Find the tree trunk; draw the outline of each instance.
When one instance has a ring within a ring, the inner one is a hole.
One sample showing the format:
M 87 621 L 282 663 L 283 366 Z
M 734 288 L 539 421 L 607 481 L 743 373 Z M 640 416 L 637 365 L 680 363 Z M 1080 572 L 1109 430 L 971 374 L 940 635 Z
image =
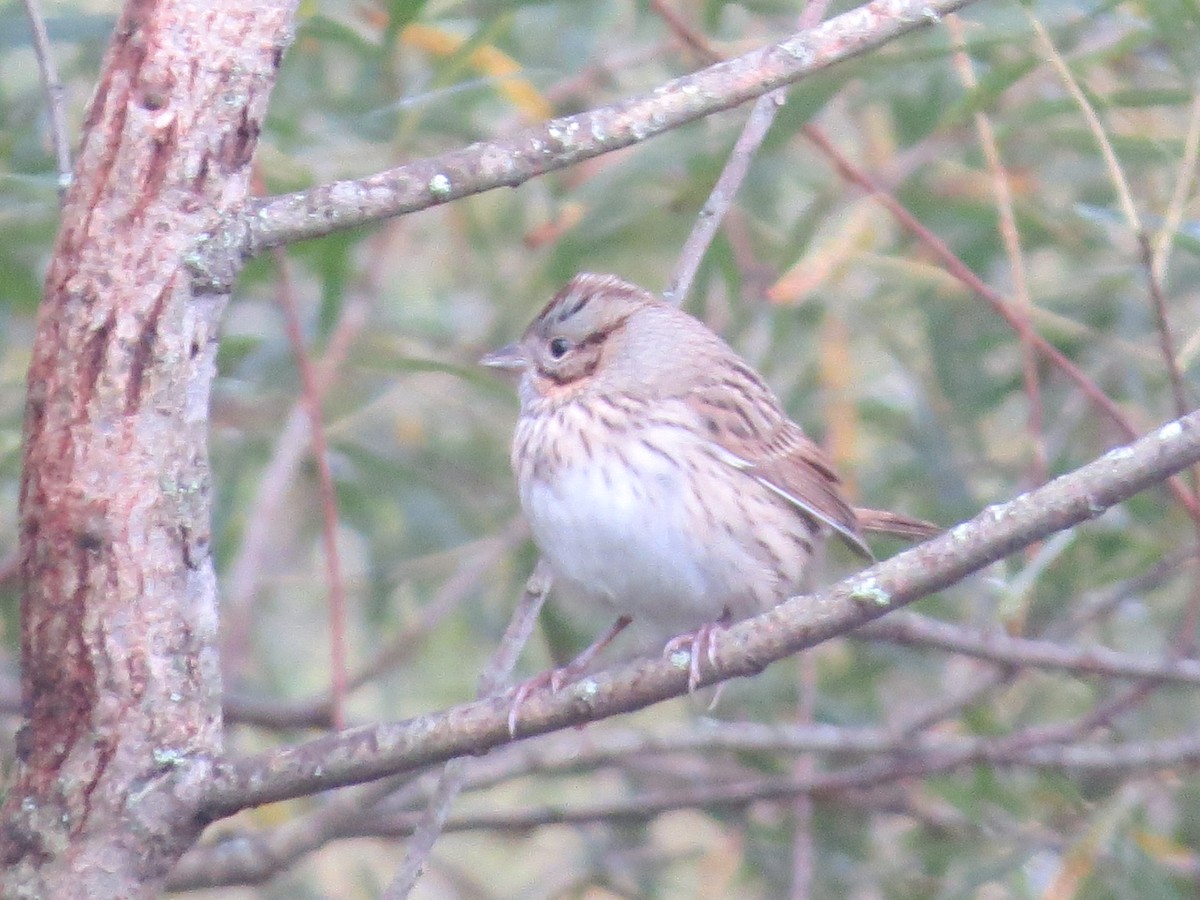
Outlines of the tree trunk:
M 251 158 L 275 73 L 287 41 L 294 3 L 218 3 L 178 0 L 129 0 L 121 16 L 84 127 L 83 142 L 45 287 L 29 374 L 21 503 L 23 726 L 18 736 L 19 771 L 0 814 L 0 883 L 4 896 L 129 897 L 156 895 L 174 860 L 193 842 L 203 824 L 197 814 L 221 740 L 215 580 L 208 545 L 210 500 L 206 442 L 208 403 L 219 321 L 228 288 L 204 287 L 187 266 L 199 240 L 246 197 Z

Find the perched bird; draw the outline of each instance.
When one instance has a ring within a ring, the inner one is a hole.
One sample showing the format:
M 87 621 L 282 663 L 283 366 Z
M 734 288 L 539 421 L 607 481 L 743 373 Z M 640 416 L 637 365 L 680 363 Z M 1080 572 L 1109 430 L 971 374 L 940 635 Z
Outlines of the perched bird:
M 713 628 L 765 611 L 799 589 L 817 544 L 832 533 L 869 559 L 864 530 L 888 531 L 915 538 L 937 532 L 933 525 L 899 515 L 850 507 L 828 457 L 786 414 L 758 373 L 702 322 L 639 287 L 610 275 L 578 274 L 545 306 L 519 341 L 483 357 L 481 363 L 519 372 L 520 414 L 510 454 L 522 505 L 536 544 L 558 583 L 619 617 L 601 645 L 632 620 L 671 650 L 689 647 L 691 687 L 700 679 L 700 657 L 710 654 Z

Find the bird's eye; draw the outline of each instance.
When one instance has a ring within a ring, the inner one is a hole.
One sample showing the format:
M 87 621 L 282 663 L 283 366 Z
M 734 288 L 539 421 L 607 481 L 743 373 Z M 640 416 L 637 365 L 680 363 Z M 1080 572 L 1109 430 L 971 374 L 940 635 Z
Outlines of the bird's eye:
M 550 355 L 556 360 L 560 359 L 567 353 L 571 346 L 570 342 L 566 338 L 560 337 L 556 337 L 550 341 L 549 346 Z

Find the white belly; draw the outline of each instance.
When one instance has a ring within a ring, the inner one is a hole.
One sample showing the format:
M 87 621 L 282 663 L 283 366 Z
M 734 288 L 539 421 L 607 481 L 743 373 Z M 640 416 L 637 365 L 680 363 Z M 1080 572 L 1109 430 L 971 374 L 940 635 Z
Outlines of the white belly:
M 733 602 L 731 593 L 744 573 L 735 571 L 740 549 L 712 544 L 712 530 L 689 522 L 689 485 L 683 471 L 669 459 L 634 440 L 623 446 L 623 458 L 601 453 L 580 464 L 557 466 L 547 480 L 529 479 L 523 487 L 521 500 L 537 544 L 557 576 L 618 614 L 625 614 L 663 639 L 718 619 Z M 658 440 L 656 447 L 671 446 L 669 441 Z M 629 476 L 630 467 L 640 473 L 636 479 Z

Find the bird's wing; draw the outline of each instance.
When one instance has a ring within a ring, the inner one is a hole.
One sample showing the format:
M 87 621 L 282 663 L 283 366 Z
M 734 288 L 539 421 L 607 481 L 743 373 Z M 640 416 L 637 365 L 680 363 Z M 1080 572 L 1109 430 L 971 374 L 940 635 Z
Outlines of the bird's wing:
M 738 379 L 718 377 L 701 383 L 684 398 L 699 430 L 707 435 L 723 460 L 749 475 L 794 506 L 802 513 L 835 532 L 854 550 L 869 559 L 874 558 L 862 537 L 855 513 L 842 494 L 840 481 L 827 455 L 785 415 L 771 391 L 748 366 L 737 366 Z

